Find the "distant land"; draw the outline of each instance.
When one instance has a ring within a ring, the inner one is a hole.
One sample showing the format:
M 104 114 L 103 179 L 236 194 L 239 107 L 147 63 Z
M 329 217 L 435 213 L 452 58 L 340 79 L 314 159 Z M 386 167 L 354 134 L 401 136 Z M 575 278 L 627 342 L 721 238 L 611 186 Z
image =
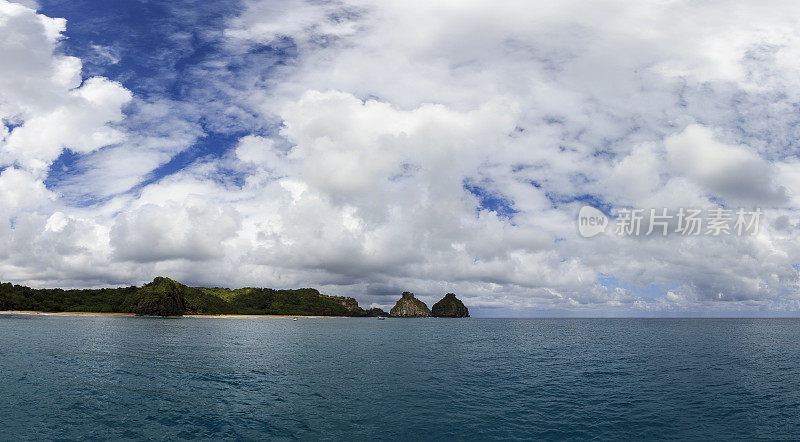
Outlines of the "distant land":
M 131 314 L 149 316 L 216 315 L 278 315 L 311 316 L 382 317 L 425 317 L 430 316 L 453 317 L 469 317 L 468 310 L 453 294 L 448 294 L 438 303 L 452 304 L 452 308 L 439 309 L 441 314 L 432 315 L 425 305 L 406 291 L 390 314 L 379 308 L 362 309 L 355 298 L 325 295 L 312 288 L 280 290 L 248 287 L 237 289 L 213 287 L 190 287 L 165 277 L 157 277 L 151 282 L 140 287 L 135 286 L 116 288 L 90 289 L 37 289 L 9 283 L 0 283 L 0 311 L 32 311 L 56 313 L 70 312 Z M 416 310 L 400 309 L 409 299 L 423 307 L 419 315 Z

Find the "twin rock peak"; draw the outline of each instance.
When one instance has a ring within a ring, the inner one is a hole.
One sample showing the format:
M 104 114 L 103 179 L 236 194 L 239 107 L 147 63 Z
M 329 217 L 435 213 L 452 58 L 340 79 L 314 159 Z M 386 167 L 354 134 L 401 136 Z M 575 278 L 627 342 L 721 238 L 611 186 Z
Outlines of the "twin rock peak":
M 401 299 L 397 301 L 396 305 L 391 309 L 390 314 L 393 317 L 449 317 L 460 318 L 469 317 L 469 312 L 467 308 L 453 293 L 449 293 L 439 301 L 433 305 L 432 309 L 428 309 L 427 305 L 422 301 L 414 297 L 414 294 L 410 292 L 403 292 Z

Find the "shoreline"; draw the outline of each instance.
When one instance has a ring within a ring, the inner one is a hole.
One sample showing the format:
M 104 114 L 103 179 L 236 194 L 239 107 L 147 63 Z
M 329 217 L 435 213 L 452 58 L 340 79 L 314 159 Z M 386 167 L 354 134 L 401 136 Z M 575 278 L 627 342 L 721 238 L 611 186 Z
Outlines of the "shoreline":
M 92 312 L 48 312 L 42 311 L 20 310 L 6 310 L 0 311 L 0 315 L 4 314 L 33 315 L 45 315 L 68 316 L 136 316 L 132 313 L 114 313 Z
M 0 311 L 0 315 L 34 315 L 73 316 L 104 316 L 127 317 L 136 317 L 135 313 L 115 313 L 93 312 L 52 312 L 21 310 L 6 310 Z M 213 314 L 189 314 L 180 316 L 171 316 L 168 318 L 179 318 L 183 317 L 188 318 L 348 318 L 345 316 L 318 316 L 296 315 L 273 315 L 221 314 L 217 315 Z M 140 316 L 143 317 L 152 317 L 150 316 Z

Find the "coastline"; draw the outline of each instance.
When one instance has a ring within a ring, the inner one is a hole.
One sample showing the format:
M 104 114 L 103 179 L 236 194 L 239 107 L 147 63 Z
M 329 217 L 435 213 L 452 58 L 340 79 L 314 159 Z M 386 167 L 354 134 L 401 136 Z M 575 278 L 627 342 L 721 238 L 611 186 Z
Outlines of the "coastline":
M 66 316 L 107 316 L 130 317 L 135 317 L 135 313 L 114 313 L 92 312 L 51 312 L 22 310 L 7 310 L 0 311 L 0 315 L 9 315 L 13 314 L 22 315 L 43 315 Z M 318 316 L 296 315 L 251 315 L 223 314 L 217 315 L 187 314 L 189 315 L 176 316 L 173 318 L 178 318 L 182 317 L 189 318 L 348 318 L 345 316 Z
M 91 312 L 48 312 L 42 311 L 20 310 L 6 310 L 0 311 L 0 315 L 4 314 L 33 315 L 45 315 L 68 316 L 136 316 L 132 313 L 113 313 Z
M 181 317 L 198 318 L 350 318 L 346 316 L 322 316 L 314 315 L 316 316 L 302 315 L 264 315 L 232 314 L 224 314 L 216 315 L 210 314 L 206 315 L 196 314 L 188 314 Z
M 355 298 L 324 295 L 314 288 L 285 289 L 255 288 L 251 287 L 234 289 L 215 287 L 190 287 L 165 277 L 156 277 L 153 281 L 138 287 L 134 286 L 96 289 L 65 289 L 52 288 L 38 289 L 6 283 L 0 284 L 0 309 L 18 313 L 39 314 L 55 313 L 64 314 L 111 316 L 121 315 L 102 312 L 123 312 L 143 316 L 236 317 L 364 317 L 385 316 L 389 314 L 378 308 L 362 309 Z

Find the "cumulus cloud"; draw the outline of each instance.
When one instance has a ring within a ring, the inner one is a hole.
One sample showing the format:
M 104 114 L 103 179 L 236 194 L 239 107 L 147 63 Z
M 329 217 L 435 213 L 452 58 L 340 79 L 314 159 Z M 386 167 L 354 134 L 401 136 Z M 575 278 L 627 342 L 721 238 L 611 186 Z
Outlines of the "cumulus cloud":
M 712 131 L 700 125 L 689 125 L 683 132 L 669 136 L 664 142 L 668 158 L 676 174 L 683 175 L 694 180 L 714 196 L 720 196 L 734 203 L 753 203 L 774 205 L 786 202 L 785 188 L 775 188 L 773 177 L 776 175 L 775 167 L 746 146 L 721 143 L 715 139 Z
M 425 180 L 417 168 L 429 161 L 439 173 L 482 184 L 484 194 L 514 206 L 513 222 L 488 217 L 487 202 L 473 200 L 483 224 L 475 230 L 437 230 L 432 224 L 417 224 L 414 229 L 453 239 L 450 251 L 441 244 L 423 244 L 421 248 L 447 265 L 422 259 L 411 275 L 496 284 L 538 300 L 537 287 L 546 288 L 570 305 L 611 305 L 638 308 L 684 308 L 678 300 L 765 300 L 787 290 L 796 278 L 790 253 L 775 253 L 783 241 L 768 234 L 734 241 L 671 238 L 660 242 L 580 241 L 570 229 L 577 202 L 586 198 L 613 206 L 709 207 L 719 202 L 772 207 L 771 216 L 783 216 L 788 198 L 786 183 L 777 176 L 785 152 L 772 141 L 795 124 L 791 116 L 767 129 L 762 122 L 774 115 L 749 113 L 745 126 L 731 114 L 773 99 L 776 93 L 791 95 L 789 56 L 797 45 L 798 34 L 788 19 L 765 7 L 632 2 L 553 7 L 508 1 L 488 7 L 482 2 L 437 3 L 325 4 L 297 20 L 273 21 L 261 2 L 251 2 L 248 13 L 232 23 L 229 35 L 242 44 L 265 44 L 289 37 L 299 46 L 300 60 L 284 70 L 260 109 L 267 114 L 280 114 L 285 124 L 281 133 L 294 147 L 283 161 L 285 171 L 304 183 L 300 199 L 327 190 L 332 201 L 346 201 L 364 214 L 358 200 L 397 203 L 417 219 L 440 205 L 468 219 L 469 211 L 446 204 L 450 198 L 474 197 L 462 187 L 433 182 L 431 188 L 441 190 L 430 206 L 387 192 L 382 179 L 401 162 L 406 168 L 395 176 Z M 449 162 L 435 163 L 437 147 L 453 139 L 441 125 L 417 139 L 403 131 L 405 147 L 393 150 L 391 133 L 403 125 L 403 116 L 383 113 L 392 106 L 415 113 L 432 103 L 444 112 L 471 110 L 513 96 L 514 110 L 495 109 L 496 115 L 509 117 L 512 129 L 475 149 L 463 149 Z M 614 275 L 635 292 L 656 283 L 668 304 L 618 295 L 624 288 L 598 289 L 598 275 Z M 355 139 L 347 138 L 349 125 L 341 121 L 368 109 Z M 297 126 L 294 109 L 309 120 L 322 113 L 322 122 Z M 315 268 L 331 269 L 332 256 L 314 263 Z M 338 97 L 307 107 L 311 97 Z M 715 17 L 700 24 L 677 17 Z M 514 251 L 527 235 L 534 238 L 541 238 Z M 501 226 L 502 236 L 493 236 L 491 224 Z M 428 154 L 415 163 L 414 148 Z M 571 263 L 563 281 L 555 276 Z M 369 134 L 383 132 L 382 138 L 369 140 Z
M 81 78 L 80 60 L 56 53 L 64 23 L 15 4 L 0 3 L 0 50 L 16 61 L 0 66 L 0 168 L 0 200 L 6 203 L 0 237 L 7 251 L 0 260 L 0 276 L 34 284 L 96 285 L 115 281 L 140 282 L 160 273 L 207 285 L 319 286 L 330 293 L 357 295 L 363 304 L 386 305 L 403 289 L 411 289 L 428 302 L 451 290 L 480 310 L 559 311 L 639 314 L 798 309 L 798 200 L 800 181 L 791 148 L 798 133 L 796 72 L 800 34 L 792 18 L 799 8 L 794 2 L 581 2 L 461 1 L 248 2 L 218 42 L 226 52 L 197 69 L 208 69 L 208 87 L 226 85 L 217 120 L 207 112 L 202 125 L 243 133 L 233 149 L 221 158 L 202 158 L 161 180 L 144 179 L 204 133 L 186 104 L 176 100 L 134 97 L 120 85 L 104 78 Z M 611 212 L 621 207 L 710 207 L 720 203 L 763 208 L 766 217 L 757 236 L 741 237 L 579 238 L 574 217 L 584 202 Z M 51 164 L 66 147 L 78 155 L 78 173 L 60 179 L 54 190 L 43 185 Z M 267 50 L 289 55 L 271 66 L 242 63 L 244 55 Z M 70 197 L 83 191 L 98 199 L 87 206 Z M 95 52 L 112 63 L 120 56 L 97 47 Z M 255 120 L 275 130 L 252 130 Z
M 80 153 L 86 153 L 123 140 L 123 134 L 108 123 L 122 120 L 121 107 L 131 100 L 131 93 L 118 84 L 99 77 L 81 81 L 81 62 L 77 58 L 54 54 L 55 48 L 65 27 L 66 20 L 46 17 L 24 6 L 3 1 L 0 5 L 0 51 L 6 61 L 0 68 L 0 118 L 6 126 L 6 134 L 0 142 L 0 165 L 15 164 L 43 175 L 64 148 Z M 14 130 L 7 130 L 10 123 Z
M 5 213 L 17 213 L 21 211 L 35 209 L 51 200 L 56 198 L 46 188 L 41 181 L 36 180 L 31 174 L 16 168 L 9 168 L 0 173 L 0 206 Z
M 225 249 L 223 243 L 237 232 L 240 221 L 235 209 L 229 207 L 221 209 L 208 207 L 203 201 L 189 201 L 181 206 L 175 203 L 160 206 L 148 204 L 117 217 L 111 231 L 110 241 L 117 259 L 141 262 L 149 262 L 174 259 L 185 259 L 190 261 L 205 260 L 222 256 Z

